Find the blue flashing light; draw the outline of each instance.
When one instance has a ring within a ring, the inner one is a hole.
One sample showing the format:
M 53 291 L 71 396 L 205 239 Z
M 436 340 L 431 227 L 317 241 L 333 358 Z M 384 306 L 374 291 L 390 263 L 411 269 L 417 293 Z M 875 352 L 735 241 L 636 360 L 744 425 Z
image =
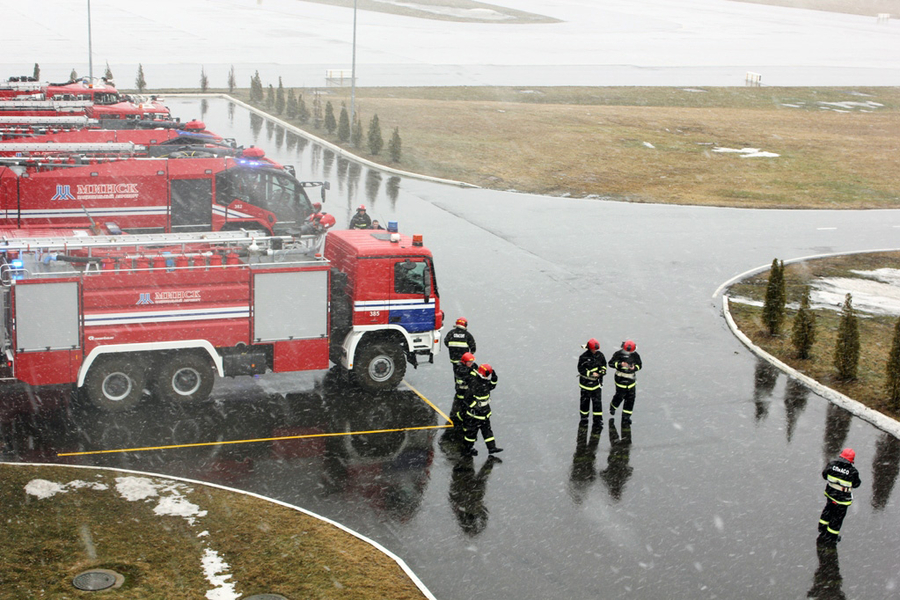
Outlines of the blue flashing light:
M 22 269 L 24 265 L 23 261 L 20 259 L 15 259 L 10 262 L 11 267 L 14 269 Z
M 398 231 L 398 222 L 396 221 L 388 221 L 387 231 L 391 233 L 397 233 Z

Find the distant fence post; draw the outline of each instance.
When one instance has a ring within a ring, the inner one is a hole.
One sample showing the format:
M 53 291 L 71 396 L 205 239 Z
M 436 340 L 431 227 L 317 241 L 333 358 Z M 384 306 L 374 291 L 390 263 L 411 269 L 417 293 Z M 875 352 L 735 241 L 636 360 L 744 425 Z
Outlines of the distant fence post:
M 747 71 L 745 78 L 746 85 L 751 86 L 761 86 L 761 74 L 753 72 Z

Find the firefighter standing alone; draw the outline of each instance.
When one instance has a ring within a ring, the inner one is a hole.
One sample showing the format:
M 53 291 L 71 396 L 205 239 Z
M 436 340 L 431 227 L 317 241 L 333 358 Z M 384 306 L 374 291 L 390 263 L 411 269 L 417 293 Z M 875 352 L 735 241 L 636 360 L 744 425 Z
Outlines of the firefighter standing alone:
M 860 487 L 861 483 L 858 471 L 853 464 L 855 460 L 855 451 L 851 448 L 845 448 L 837 458 L 828 463 L 822 473 L 822 477 L 828 482 L 824 491 L 826 503 L 819 520 L 817 542 L 823 545 L 835 545 L 840 539 L 840 530 L 847 511 L 852 502 L 852 488 Z
M 642 367 L 641 357 L 636 351 L 636 343 L 630 339 L 622 343 L 621 348 L 614 353 L 608 364 L 615 369 L 614 381 L 616 386 L 616 391 L 610 405 L 610 415 L 614 417 L 616 410 L 624 403 L 622 421 L 623 425 L 631 421 L 636 394 L 636 374 Z
M 601 397 L 603 378 L 607 370 L 606 359 L 600 349 L 599 342 L 592 337 L 583 347 L 586 351 L 579 356 L 577 367 L 579 376 L 580 398 L 580 421 L 584 424 L 592 413 L 595 426 L 602 426 L 602 404 Z

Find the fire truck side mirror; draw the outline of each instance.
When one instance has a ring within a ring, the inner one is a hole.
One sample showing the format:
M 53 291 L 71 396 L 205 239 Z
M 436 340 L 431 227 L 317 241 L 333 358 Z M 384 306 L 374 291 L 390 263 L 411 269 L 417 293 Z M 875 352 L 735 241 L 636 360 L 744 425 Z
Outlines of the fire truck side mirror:
M 326 198 L 326 190 L 330 190 L 330 182 L 326 181 L 324 181 L 322 186 L 321 193 L 321 198 L 322 202 L 324 202 Z

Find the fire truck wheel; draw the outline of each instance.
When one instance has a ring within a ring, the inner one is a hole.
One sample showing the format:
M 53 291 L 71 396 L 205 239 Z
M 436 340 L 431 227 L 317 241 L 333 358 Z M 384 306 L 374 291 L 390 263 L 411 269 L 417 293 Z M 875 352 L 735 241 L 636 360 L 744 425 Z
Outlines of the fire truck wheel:
M 146 370 L 137 357 L 117 356 L 110 356 L 98 361 L 90 370 L 85 380 L 84 386 L 87 397 L 93 404 L 102 409 L 113 412 L 121 412 L 132 408 L 138 404 L 142 397 L 146 379 Z
M 182 402 L 191 402 L 202 401 L 208 398 L 214 383 L 214 373 L 208 358 L 194 353 L 181 352 L 164 361 L 156 373 L 154 391 L 158 399 L 165 401 Z
M 391 390 L 397 387 L 405 375 L 406 361 L 402 349 L 388 342 L 376 343 L 365 346 L 358 354 L 354 367 L 355 377 L 360 386 L 371 391 L 378 391 Z

